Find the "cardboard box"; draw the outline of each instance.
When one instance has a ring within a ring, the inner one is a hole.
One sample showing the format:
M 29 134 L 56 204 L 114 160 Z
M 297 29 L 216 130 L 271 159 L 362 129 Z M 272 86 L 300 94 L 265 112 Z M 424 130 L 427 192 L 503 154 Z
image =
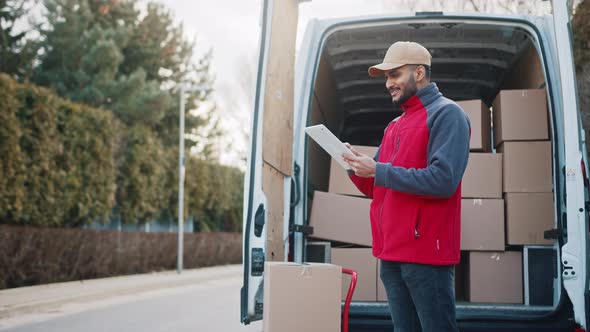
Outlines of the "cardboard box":
M 476 303 L 508 303 L 523 304 L 523 272 L 522 252 L 479 252 L 473 251 L 469 253 L 467 265 L 469 273 L 468 275 L 467 300 Z
M 378 258 L 377 267 L 377 301 L 381 301 L 388 302 L 386 290 L 380 277 L 381 269 L 381 262 Z
M 357 271 L 357 282 L 352 301 L 362 301 L 375 302 L 377 297 L 377 260 L 372 254 L 372 248 L 332 248 L 331 261 L 333 264 Z M 342 301 L 346 300 L 351 280 L 351 275 L 344 274 L 342 282 Z
M 524 141 L 549 140 L 547 102 L 546 93 L 544 89 L 527 89 L 525 90 L 502 90 L 496 97 L 493 103 L 494 145 L 496 147 L 505 141 Z
M 467 101 L 456 102 L 465 112 L 470 120 L 471 126 L 470 150 L 472 151 L 491 152 L 491 116 L 490 109 L 480 100 L 469 100 Z
M 309 224 L 314 228 L 313 237 L 328 240 L 348 243 L 372 247 L 372 238 L 369 213 L 371 200 L 369 199 L 315 191 L 312 206 Z
M 500 199 L 462 199 L 461 226 L 461 250 L 496 251 L 505 251 L 504 212 L 504 200 Z
M 555 213 L 552 193 L 508 193 L 505 195 L 506 211 L 506 226 L 507 244 L 516 245 L 553 244 L 555 240 L 544 240 L 544 231 L 555 228 Z
M 480 153 L 470 153 L 467 167 L 462 180 L 462 198 L 502 198 L 503 185 L 502 170 L 502 154 Z
M 503 154 L 503 191 L 506 193 L 523 192 L 535 193 L 552 192 L 553 187 L 552 180 L 552 163 L 551 142 L 545 141 L 543 142 L 504 142 L 497 150 Z
M 326 331 L 339 332 L 341 327 L 341 295 L 342 273 L 341 266 L 317 263 L 303 264 L 284 262 L 265 262 L 264 281 L 264 295 L 263 328 L 264 332 L 275 332 Z
M 360 192 L 351 180 L 348 175 L 347 171 L 340 166 L 334 159 L 331 159 L 330 173 L 329 186 L 329 192 L 334 193 L 350 195 L 357 196 L 366 196 L 361 192 Z M 359 146 L 352 146 L 359 152 L 365 154 L 373 158 L 377 152 L 378 147 Z

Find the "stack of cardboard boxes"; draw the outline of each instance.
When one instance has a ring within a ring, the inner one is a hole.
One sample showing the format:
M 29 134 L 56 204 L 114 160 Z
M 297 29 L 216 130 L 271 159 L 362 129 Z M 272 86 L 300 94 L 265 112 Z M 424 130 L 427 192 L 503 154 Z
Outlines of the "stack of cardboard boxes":
M 492 105 L 492 113 L 479 101 L 458 102 L 470 117 L 472 128 L 471 154 L 467 170 L 463 179 L 462 224 L 461 247 L 463 251 L 461 264 L 456 268 L 456 299 L 472 302 L 497 303 L 523 303 L 524 284 L 523 279 L 523 270 L 528 268 L 527 262 L 523 262 L 522 246 L 529 245 L 549 244 L 553 242 L 544 239 L 544 231 L 554 227 L 554 207 L 552 189 L 552 164 L 551 143 L 549 139 L 547 106 L 545 90 L 504 90 L 499 92 Z M 490 134 L 490 114 L 493 118 L 493 140 Z M 496 151 L 492 153 L 491 140 Z
M 552 189 L 552 156 L 549 138 L 547 105 L 545 90 L 504 90 L 499 92 L 493 104 L 492 111 L 479 100 L 462 101 L 458 104 L 465 110 L 471 122 L 470 155 L 462 186 L 461 264 L 456 267 L 455 278 L 457 300 L 481 303 L 523 303 L 526 283 L 522 280 L 527 268 L 527 262 L 523 262 L 523 246 L 549 245 L 553 242 L 544 239 L 544 231 L 554 228 L 554 207 Z M 369 215 L 370 201 L 354 185 L 344 170 L 332 159 L 328 192 L 315 191 L 310 216 L 310 225 L 315 229 L 312 238 L 327 240 L 331 258 L 322 259 L 326 262 L 357 270 L 360 274 L 353 301 L 386 301 L 386 295 L 379 276 L 379 263 L 371 254 L 371 233 Z M 375 155 L 377 148 L 356 146 L 357 150 L 370 156 Z M 346 295 L 350 280 L 346 275 L 342 283 L 342 300 Z

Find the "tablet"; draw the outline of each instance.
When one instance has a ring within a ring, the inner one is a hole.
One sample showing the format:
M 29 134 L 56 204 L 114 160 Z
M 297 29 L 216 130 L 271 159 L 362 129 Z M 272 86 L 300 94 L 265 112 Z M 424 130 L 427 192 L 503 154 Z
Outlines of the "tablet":
M 349 154 L 354 155 L 339 139 L 322 124 L 305 127 L 305 132 L 316 142 L 336 161 L 346 170 L 351 170 L 350 166 L 346 163 L 342 157 L 342 154 Z

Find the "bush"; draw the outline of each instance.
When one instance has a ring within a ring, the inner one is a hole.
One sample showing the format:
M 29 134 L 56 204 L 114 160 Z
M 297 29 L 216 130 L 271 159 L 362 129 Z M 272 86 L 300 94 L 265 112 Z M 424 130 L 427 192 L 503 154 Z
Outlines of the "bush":
M 160 141 L 149 128 L 142 125 L 135 125 L 127 129 L 124 136 L 122 146 L 117 153 L 118 167 L 117 183 L 118 187 L 116 196 L 117 208 L 122 219 L 126 223 L 142 223 L 154 218 L 164 208 L 166 199 L 169 195 L 166 179 L 168 161 Z
M 173 269 L 176 267 L 177 233 L 157 233 L 127 232 L 11 226 L 2 225 L 0 229 L 0 289 L 31 285 L 134 274 Z M 185 268 L 194 268 L 217 265 L 241 263 L 241 255 L 242 237 L 240 233 L 220 233 L 187 233 L 184 237 L 184 248 L 183 263 Z
M 107 216 L 114 202 L 115 184 L 115 168 L 113 155 L 115 150 L 117 123 L 111 113 L 70 102 L 54 96 L 50 91 L 30 84 L 20 84 L 0 73 L 0 100 L 4 106 L 0 114 L 0 150 L 2 157 L 0 172 L 0 220 L 4 223 L 50 226 L 76 226 L 88 221 Z
M 590 148 L 589 141 L 590 143 L 590 52 L 590 0 L 583 0 L 576 8 L 575 14 L 572 19 L 573 43 L 574 58 L 576 67 L 577 86 L 579 101 L 578 105 L 581 115 L 584 128 L 586 132 L 586 148 Z
M 574 16 L 572 18 L 573 42 L 574 58 L 577 69 L 580 70 L 584 64 L 590 62 L 590 1 L 584 0 L 576 7 Z

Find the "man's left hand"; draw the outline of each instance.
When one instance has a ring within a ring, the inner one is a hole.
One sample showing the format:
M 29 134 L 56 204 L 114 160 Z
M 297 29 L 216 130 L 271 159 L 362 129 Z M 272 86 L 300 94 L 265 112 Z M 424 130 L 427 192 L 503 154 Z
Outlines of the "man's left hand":
M 373 158 L 358 152 L 352 148 L 351 150 L 355 155 L 347 154 L 343 154 L 343 158 L 350 166 L 357 176 L 368 178 L 369 177 L 374 177 L 376 172 L 376 163 Z

